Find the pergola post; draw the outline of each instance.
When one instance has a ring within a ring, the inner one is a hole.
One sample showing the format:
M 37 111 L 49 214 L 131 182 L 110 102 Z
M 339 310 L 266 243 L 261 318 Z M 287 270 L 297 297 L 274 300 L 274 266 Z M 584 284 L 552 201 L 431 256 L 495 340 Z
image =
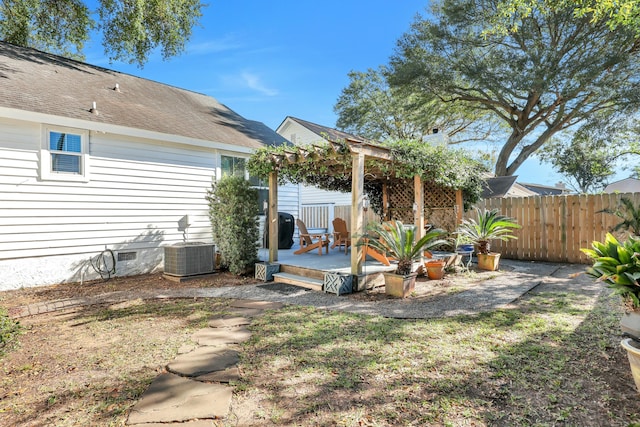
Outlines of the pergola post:
M 269 173 L 269 195 L 268 216 L 269 222 L 268 226 L 269 234 L 269 262 L 274 262 L 278 261 L 279 231 L 278 200 L 278 185 L 277 172 L 274 171 Z
M 357 246 L 357 242 L 360 236 L 364 234 L 363 204 L 364 192 L 364 173 L 365 157 L 364 153 L 358 152 L 352 154 L 352 196 L 351 219 L 351 274 L 356 276 L 362 274 L 362 264 L 361 260 L 363 249 L 359 246 Z
M 424 236 L 425 232 L 424 200 L 424 189 L 423 182 L 421 176 L 416 174 L 414 177 L 414 223 L 417 229 L 417 233 L 416 238 L 418 240 Z
M 456 189 L 456 226 L 460 225 L 462 221 L 464 209 L 462 190 L 458 189 L 457 191 Z

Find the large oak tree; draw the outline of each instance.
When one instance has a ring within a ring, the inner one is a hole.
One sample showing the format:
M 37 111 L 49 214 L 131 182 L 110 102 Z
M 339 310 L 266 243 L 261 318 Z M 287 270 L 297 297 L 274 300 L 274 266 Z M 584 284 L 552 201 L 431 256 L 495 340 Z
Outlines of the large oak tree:
M 83 59 L 82 51 L 85 43 L 91 36 L 92 31 L 97 30 L 102 33 L 105 52 L 111 61 L 122 60 L 142 66 L 147 60 L 149 55 L 154 49 L 159 48 L 164 59 L 174 56 L 182 52 L 191 35 L 193 27 L 198 24 L 203 4 L 198 0 L 99 0 L 96 11 L 91 11 L 86 2 L 79 0 L 0 0 L 0 40 L 26 47 L 31 47 L 64 56 Z
M 640 62 L 638 58 L 639 46 L 635 32 L 625 27 L 611 28 L 604 22 L 591 22 L 588 17 L 576 17 L 572 7 L 546 7 L 542 1 L 525 16 L 516 16 L 513 22 L 516 30 L 501 34 L 487 33 L 492 17 L 500 13 L 501 0 L 446 0 L 434 7 L 432 16 L 418 18 L 398 43 L 398 50 L 391 61 L 393 85 L 435 94 L 447 102 L 461 102 L 492 114 L 506 126 L 508 134 L 496 161 L 495 172 L 498 176 L 513 175 L 522 163 L 558 132 L 580 123 L 591 116 L 616 111 L 635 111 L 639 104 Z
M 365 72 L 353 71 L 349 73 L 350 83 L 342 92 L 333 110 L 338 114 L 337 127 L 342 130 L 378 141 L 390 140 L 423 140 L 437 129 L 444 132 L 451 138 L 449 143 L 457 143 L 483 139 L 490 136 L 492 125 L 475 111 L 458 104 L 445 103 L 430 93 L 400 90 L 402 88 L 391 88 L 387 81 L 388 68 L 383 66 L 376 70 L 370 69 Z

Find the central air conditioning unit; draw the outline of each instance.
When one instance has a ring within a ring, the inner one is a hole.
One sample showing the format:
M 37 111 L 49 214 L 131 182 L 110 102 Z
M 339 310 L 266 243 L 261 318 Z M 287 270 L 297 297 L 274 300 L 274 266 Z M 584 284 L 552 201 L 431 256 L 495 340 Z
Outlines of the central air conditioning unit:
M 215 254 L 214 245 L 200 242 L 186 242 L 184 243 L 178 243 L 174 245 L 164 247 L 164 270 L 165 274 L 175 276 L 189 276 L 213 273 L 215 270 Z

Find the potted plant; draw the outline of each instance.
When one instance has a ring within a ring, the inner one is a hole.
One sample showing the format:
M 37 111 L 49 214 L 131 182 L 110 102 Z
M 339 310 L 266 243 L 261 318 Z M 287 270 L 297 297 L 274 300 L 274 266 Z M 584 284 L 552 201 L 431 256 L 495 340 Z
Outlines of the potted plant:
M 632 335 L 640 342 L 640 238 L 631 236 L 625 241 L 621 243 L 610 233 L 607 234 L 604 242 L 592 241 L 592 249 L 581 248 L 582 252 L 592 259 L 593 265 L 586 270 L 587 274 L 606 284 L 622 297 L 625 314 L 622 318 L 621 325 L 623 332 Z
M 385 292 L 390 295 L 404 297 L 408 296 L 415 288 L 415 280 L 417 273 L 413 273 L 414 262 L 419 261 L 423 255 L 423 251 L 447 243 L 445 239 L 440 239 L 446 232 L 440 229 L 429 230 L 424 236 L 416 241 L 417 227 L 413 225 L 405 225 L 399 221 L 391 221 L 380 223 L 370 223 L 367 228 L 368 234 L 358 242 L 358 246 L 366 245 L 397 261 L 397 267 L 394 273 L 384 273 L 385 279 Z
M 636 387 L 640 392 L 640 238 L 631 236 L 625 241 L 621 243 L 610 233 L 607 234 L 604 242 L 593 241 L 591 250 L 583 248 L 580 250 L 593 260 L 593 265 L 586 270 L 587 274 L 606 284 L 622 297 L 624 312 L 620 323 L 623 334 L 629 336 L 620 343 L 627 351 Z
M 505 241 L 518 238 L 512 234 L 513 229 L 521 228 L 515 219 L 500 214 L 498 210 L 476 209 L 477 220 L 472 218 L 463 220 L 457 230 L 457 234 L 460 239 L 466 239 L 477 246 L 478 268 L 492 271 L 497 270 L 499 261 L 500 253 L 495 253 L 490 251 L 490 240 L 500 240 Z

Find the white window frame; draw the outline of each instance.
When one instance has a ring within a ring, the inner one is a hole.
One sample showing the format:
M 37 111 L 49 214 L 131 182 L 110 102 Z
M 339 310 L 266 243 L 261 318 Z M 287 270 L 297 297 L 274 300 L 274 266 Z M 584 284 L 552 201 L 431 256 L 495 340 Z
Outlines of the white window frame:
M 70 181 L 75 182 L 89 182 L 90 178 L 89 163 L 89 131 L 81 129 L 50 125 L 42 125 L 41 139 L 40 162 L 40 180 Z M 81 139 L 80 168 L 81 173 L 57 172 L 52 170 L 52 152 L 49 147 L 49 138 L 50 132 L 56 132 L 68 134 L 79 135 Z
M 244 179 L 251 181 L 250 180 L 250 175 L 248 170 L 246 166 L 246 162 L 248 162 L 249 158 L 243 156 L 231 154 L 221 153 L 219 156 L 219 163 L 220 165 L 218 178 L 220 179 L 223 177 L 222 164 L 222 156 L 227 157 L 245 160 Z M 269 190 L 268 186 L 250 185 L 257 190 L 267 190 L 267 199 L 268 197 L 268 190 Z M 263 206 L 259 206 L 259 215 L 265 215 L 264 211 Z

